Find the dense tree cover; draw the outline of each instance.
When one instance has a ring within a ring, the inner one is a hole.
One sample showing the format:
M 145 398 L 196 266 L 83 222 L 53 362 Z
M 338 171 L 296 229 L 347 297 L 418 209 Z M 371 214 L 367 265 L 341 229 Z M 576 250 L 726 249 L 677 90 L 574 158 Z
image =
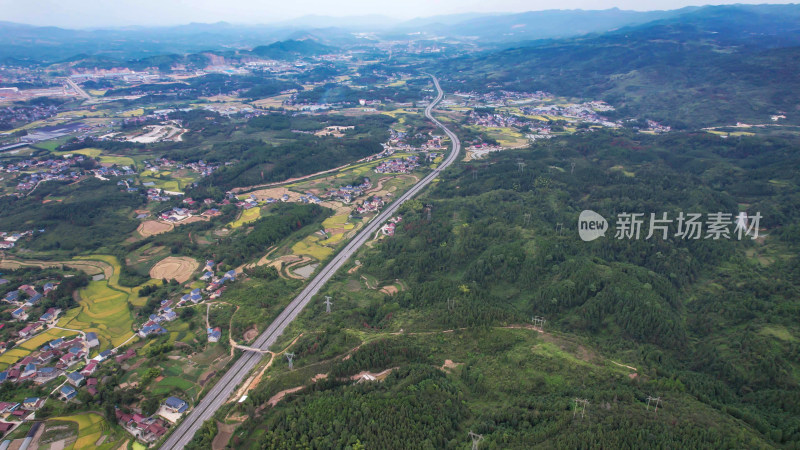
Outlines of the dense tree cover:
M 545 90 L 559 95 L 606 100 L 618 108 L 618 116 L 646 117 L 680 127 L 732 124 L 743 122 L 768 123 L 771 113 L 793 110 L 798 101 L 798 79 L 792 75 L 798 71 L 796 20 L 798 10 L 790 7 L 779 13 L 728 11 L 705 9 L 670 20 L 655 22 L 602 34 L 567 39 L 539 41 L 497 52 L 470 56 L 441 63 L 437 60 L 435 69 L 444 77 L 446 89 L 489 91 L 501 86 L 507 89 L 527 91 Z
M 461 395 L 457 388 L 442 372 L 427 365 L 409 365 L 393 373 L 382 383 L 374 383 L 338 386 L 337 382 L 321 382 L 314 392 L 292 401 L 290 405 L 271 415 L 265 424 L 266 431 L 260 441 L 261 448 L 354 448 L 444 448 L 454 436 L 459 423 L 468 414 L 467 409 L 460 401 Z M 381 411 L 392 411 L 392 415 L 384 415 Z
M 379 302 L 374 296 L 346 290 L 333 292 L 338 302 L 327 326 L 331 337 L 302 339 L 296 349 L 309 364 L 343 344 L 341 327 L 379 333 L 385 330 L 480 329 L 530 321 L 532 315 L 546 316 L 549 329 L 577 337 L 597 349 L 637 366 L 641 382 L 598 369 L 568 368 L 556 360 L 515 353 L 515 348 L 530 349 L 530 344 L 501 337 L 496 327 L 480 336 L 474 349 L 463 337 L 453 336 L 464 349 L 468 363 L 458 372 L 472 416 L 463 421 L 487 436 L 487 447 L 632 447 L 645 443 L 706 448 L 784 446 L 791 449 L 800 444 L 800 396 L 795 366 L 799 356 L 797 316 L 800 312 L 800 290 L 796 242 L 790 232 L 800 218 L 800 184 L 796 138 L 769 137 L 724 139 L 703 132 L 650 136 L 623 130 L 589 132 L 535 144 L 530 150 L 493 154 L 486 160 L 460 164 L 445 174 L 424 199 L 408 201 L 402 208 L 403 219 L 395 236 L 357 255 L 363 266 L 359 273 L 377 278 L 378 286 L 401 280 L 408 288 Z M 674 236 L 645 239 L 649 225 L 645 222 L 639 240 L 615 239 L 617 213 L 686 213 L 735 212 L 761 213 L 762 239 L 681 239 Z M 328 369 L 332 377 L 411 364 L 439 365 L 428 357 L 443 347 L 436 340 L 418 344 L 401 337 L 369 343 Z M 326 408 L 311 399 L 345 402 L 346 393 L 316 386 L 261 419 L 271 425 L 262 443 L 292 442 L 313 434 L 314 427 L 302 420 Z M 577 216 L 584 209 L 592 209 L 608 219 L 611 227 L 604 238 L 585 243 L 577 237 Z M 658 421 L 626 406 L 641 404 L 654 391 L 670 397 L 670 412 Z M 588 397 L 597 412 L 580 427 L 571 420 L 572 397 Z M 501 378 L 504 371 L 528 370 L 529 366 L 539 373 L 510 380 Z M 508 396 L 504 408 L 487 407 L 487 403 Z M 254 394 L 258 403 L 272 394 L 268 389 Z M 393 417 L 395 409 L 386 407 L 375 414 Z M 287 432 L 285 423 L 304 430 Z M 426 203 L 433 207 L 428 221 Z M 526 162 L 522 172 L 516 162 Z
M 218 238 L 216 243 L 212 246 L 199 245 L 187 238 L 188 234 L 214 228 L 215 224 L 211 222 L 201 222 L 182 226 L 178 229 L 127 245 L 119 252 L 128 253 L 150 243 L 170 248 L 172 254 L 183 254 L 206 260 L 210 259 L 232 268 L 253 260 L 256 256 L 263 255 L 268 248 L 285 239 L 294 233 L 310 225 L 319 226 L 324 219 L 331 215 L 331 210 L 315 204 L 277 203 L 263 209 L 263 217 L 225 237 Z
M 237 75 L 215 74 L 210 74 L 199 77 L 191 78 L 185 82 L 161 84 L 148 84 L 107 90 L 104 96 L 117 96 L 147 93 L 161 94 L 166 93 L 178 93 L 183 96 L 190 95 L 194 97 L 242 93 L 244 97 L 251 98 L 270 96 L 289 89 L 298 89 L 302 90 L 302 86 L 292 82 L 278 79 L 269 74 Z
M 131 210 L 144 204 L 144 197 L 122 191 L 114 183 L 104 182 L 95 178 L 87 178 L 78 183 L 70 184 L 54 181 L 41 184 L 31 195 L 21 198 L 8 196 L 0 197 L 0 216 L 4 229 L 16 231 L 36 230 L 31 241 L 22 241 L 25 247 L 33 250 L 46 251 L 63 251 L 72 253 L 96 249 L 102 246 L 119 242 L 137 227 L 138 223 L 130 214 Z M 42 202 L 49 195 L 60 198 L 60 201 Z
M 292 133 L 290 128 L 293 123 L 299 123 L 302 129 L 311 127 L 310 120 L 289 119 L 280 115 L 272 115 L 251 119 L 250 129 L 286 130 L 291 141 L 277 145 L 254 139 L 245 139 L 223 142 L 214 145 L 209 151 L 204 150 L 201 155 L 211 161 L 226 161 L 235 160 L 239 162 L 221 168 L 199 182 L 201 191 L 212 186 L 225 191 L 237 186 L 245 186 L 282 180 L 336 167 L 350 161 L 378 153 L 382 150 L 380 143 L 385 141 L 388 135 L 387 128 L 392 119 L 385 116 L 377 116 L 366 120 L 362 118 L 356 126 L 355 133 L 342 138 L 327 137 L 322 138 L 306 134 Z M 354 119 L 337 118 L 326 118 L 326 124 L 321 124 L 315 129 L 321 129 L 328 125 L 348 125 L 354 123 Z

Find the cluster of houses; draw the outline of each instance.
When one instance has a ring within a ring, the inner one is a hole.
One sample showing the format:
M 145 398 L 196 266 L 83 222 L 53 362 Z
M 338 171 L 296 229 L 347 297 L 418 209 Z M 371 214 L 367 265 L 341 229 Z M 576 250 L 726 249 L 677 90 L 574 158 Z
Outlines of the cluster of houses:
M 403 174 L 412 172 L 415 169 L 419 167 L 419 156 L 413 155 L 406 158 L 393 159 L 382 162 L 375 167 L 374 171 L 377 173 L 401 173 Z
M 505 106 L 511 104 L 516 104 L 532 102 L 540 102 L 554 99 L 552 94 L 542 91 L 537 91 L 532 93 L 526 92 L 521 92 L 502 90 L 492 90 L 484 93 L 480 93 L 473 91 L 469 92 L 455 91 L 454 96 L 482 103 L 488 106 Z
M 21 232 L 0 232 L 0 250 L 2 250 L 14 248 L 19 240 L 34 234 L 34 230 L 29 230 Z M 37 230 L 40 232 L 44 232 L 44 230 Z
M 396 230 L 396 226 L 402 221 L 402 216 L 397 216 L 389 219 L 386 224 L 381 227 L 381 233 L 386 236 L 393 237 Z
M 622 125 L 618 122 L 611 121 L 598 113 L 613 110 L 613 107 L 600 101 L 593 101 L 578 104 L 525 106 L 520 108 L 521 112 L 528 115 L 542 115 L 559 116 L 587 123 L 595 124 L 611 128 L 618 128 Z
M 488 127 L 515 127 L 532 126 L 531 122 L 514 115 L 494 113 L 486 114 L 481 114 L 472 112 L 469 116 L 469 121 L 471 124 Z
M 664 125 L 652 120 L 646 120 L 647 126 L 647 131 L 658 133 L 665 133 L 671 131 L 671 127 Z
M 148 201 L 164 202 L 170 200 L 171 196 L 166 192 L 162 189 L 149 186 L 145 186 L 148 187 L 146 194 Z M 149 183 L 155 183 L 151 182 L 146 182 L 142 185 Z
M 13 305 L 17 308 L 12 311 L 12 318 L 17 321 L 24 322 L 28 320 L 31 309 L 37 306 L 43 298 L 57 287 L 59 283 L 51 282 L 46 282 L 42 288 L 42 293 L 38 292 L 36 286 L 25 284 L 14 290 L 8 291 L 2 299 L 3 302 Z M 60 313 L 60 309 L 50 308 L 35 323 L 45 325 L 52 324 Z M 30 337 L 33 333 L 25 332 L 27 327 L 20 330 L 19 335 L 24 338 Z
M 30 381 L 39 385 L 47 383 L 63 375 L 66 377 L 66 382 L 60 390 L 59 395 L 62 400 L 70 400 L 77 394 L 76 390 L 85 384 L 89 393 L 94 396 L 97 392 L 97 380 L 92 378 L 98 368 L 100 363 L 111 356 L 111 351 L 106 351 L 91 359 L 87 359 L 90 349 L 100 345 L 97 335 L 92 332 L 87 332 L 84 337 L 78 335 L 68 339 L 62 337 L 52 340 L 0 373 L 0 382 L 19 382 Z M 84 361 L 87 363 L 79 370 L 72 370 L 72 367 Z
M 176 420 L 170 420 L 169 417 L 177 418 L 188 410 L 189 406 L 187 402 L 177 397 L 172 396 L 167 398 L 156 413 L 149 417 L 139 413 L 128 414 L 117 408 L 115 411 L 115 415 L 118 422 L 124 429 L 130 433 L 137 439 L 146 443 L 151 443 L 156 441 L 166 434 L 168 430 L 168 422 L 174 423 Z
M 25 106 L 11 106 L 0 108 L 0 122 L 17 123 L 30 123 L 39 120 L 46 119 L 58 113 L 58 107 L 53 105 L 27 105 Z M 6 78 L 5 83 L 12 82 Z
M 38 183 L 52 180 L 65 181 L 73 181 L 79 179 L 82 175 L 82 169 L 75 167 L 86 158 L 83 155 L 66 155 L 62 158 L 45 158 L 36 160 L 32 159 L 14 162 L 6 165 L 0 164 L 0 171 L 14 175 L 23 175 L 18 180 L 16 191 L 18 195 L 29 191 L 36 187 Z
M 364 182 L 356 186 L 350 185 L 343 186 L 332 190 L 327 193 L 326 196 L 331 199 L 341 201 L 342 203 L 349 204 L 356 198 L 364 194 L 364 192 L 372 187 L 370 179 L 365 177 Z
M 92 170 L 95 177 L 101 180 L 106 181 L 111 177 L 115 177 L 135 175 L 136 173 L 134 169 L 129 166 L 119 166 L 121 167 L 116 166 L 109 167 L 100 167 Z M 129 179 L 128 182 L 133 183 L 133 179 Z M 138 192 L 138 189 L 133 191 Z
M 176 320 L 178 317 L 175 311 L 172 307 L 173 301 L 165 298 L 160 304 L 157 312 L 149 316 L 147 321 L 139 328 L 138 335 L 143 338 L 151 336 L 156 336 L 167 333 L 167 330 L 163 328 L 162 324 Z M 209 299 L 215 299 L 220 297 L 225 288 L 225 284 L 236 280 L 236 273 L 234 269 L 224 273 L 222 276 L 218 276 L 214 273 L 215 261 L 208 260 L 204 268 L 200 280 L 209 282 L 205 289 Z M 176 307 L 197 304 L 204 300 L 204 296 L 203 289 L 195 288 L 188 293 L 183 295 L 177 302 Z M 219 337 L 215 340 L 211 340 L 212 329 L 209 333 L 209 339 L 213 342 L 217 342 Z
M 158 158 L 152 161 L 147 160 L 143 162 L 145 170 L 156 172 L 163 170 L 169 171 L 184 170 L 188 170 L 199 174 L 199 175 L 204 177 L 212 174 L 219 166 L 219 164 L 214 164 L 201 160 L 195 162 L 183 163 L 165 158 Z
M 173 208 L 160 213 L 159 218 L 164 221 L 169 222 L 178 222 L 187 219 L 193 215 L 193 211 L 187 208 L 177 207 Z
M 355 208 L 355 212 L 359 214 L 363 214 L 367 213 L 378 212 L 385 204 L 382 198 L 377 196 L 374 196 L 364 201 Z

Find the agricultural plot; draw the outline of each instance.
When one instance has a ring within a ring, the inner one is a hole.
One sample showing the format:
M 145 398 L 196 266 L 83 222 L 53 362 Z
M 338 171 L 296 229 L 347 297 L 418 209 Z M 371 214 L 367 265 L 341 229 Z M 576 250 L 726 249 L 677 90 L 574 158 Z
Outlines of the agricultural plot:
M 181 283 L 186 282 L 191 276 L 194 271 L 199 267 L 199 263 L 194 259 L 187 257 L 175 257 L 169 256 L 155 264 L 150 271 L 150 277 L 157 280 L 164 279 L 174 279 Z
M 323 239 L 316 233 L 309 236 L 292 246 L 292 252 L 296 255 L 307 255 L 322 261 L 326 259 L 332 255 L 334 249 L 321 245 L 320 243 Z
M 57 417 L 48 420 L 48 423 L 53 422 L 71 422 L 77 424 L 78 428 L 78 436 L 76 441 L 70 446 L 65 448 L 68 450 L 73 449 L 86 449 L 95 448 L 103 450 L 118 448 L 119 437 L 112 432 L 112 427 L 103 417 L 98 414 L 92 413 Z M 101 444 L 97 443 L 105 436 Z
M 228 226 L 234 229 L 257 220 L 261 217 L 261 209 L 258 207 L 254 207 L 249 209 L 243 210 L 237 220 L 228 224 Z
M 133 335 L 132 327 L 133 323 L 133 317 L 128 302 L 129 294 L 110 287 L 110 280 L 91 281 L 88 287 L 79 290 L 80 304 L 78 315 L 67 314 L 59 322 L 59 326 L 81 330 L 85 332 L 92 331 L 96 332 L 101 342 L 100 350 L 121 344 Z

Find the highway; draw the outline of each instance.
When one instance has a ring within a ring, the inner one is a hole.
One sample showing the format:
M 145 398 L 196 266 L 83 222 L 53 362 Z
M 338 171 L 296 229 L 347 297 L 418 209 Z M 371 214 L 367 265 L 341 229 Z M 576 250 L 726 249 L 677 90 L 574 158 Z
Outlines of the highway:
M 370 221 L 321 271 L 281 313 L 251 345 L 251 347 L 267 350 L 326 283 L 345 263 L 398 209 L 403 203 L 417 194 L 435 179 L 440 173 L 457 159 L 461 145 L 457 136 L 432 116 L 432 110 L 442 99 L 444 95 L 437 78 L 431 76 L 438 93 L 437 97 L 426 107 L 425 116 L 443 130 L 452 141 L 452 150 L 439 166 L 384 209 L 381 213 Z M 209 391 L 200 402 L 178 426 L 176 430 L 167 438 L 161 448 L 170 450 L 183 448 L 190 442 L 196 432 L 225 402 L 259 362 L 264 354 L 249 351 L 244 353 Z
M 66 81 L 69 86 L 81 97 L 88 100 L 92 97 L 87 93 L 71 79 L 66 77 Z

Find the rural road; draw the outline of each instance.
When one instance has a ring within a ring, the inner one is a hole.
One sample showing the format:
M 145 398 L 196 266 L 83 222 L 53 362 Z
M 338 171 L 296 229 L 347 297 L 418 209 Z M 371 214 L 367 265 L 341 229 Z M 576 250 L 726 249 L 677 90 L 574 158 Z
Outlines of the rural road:
M 444 95 L 437 78 L 431 76 L 438 93 L 437 97 L 426 107 L 425 116 L 443 130 L 452 141 L 452 150 L 444 161 L 438 167 L 389 205 L 377 216 L 372 220 L 336 255 L 250 346 L 267 350 L 327 282 L 344 264 L 371 236 L 387 220 L 392 216 L 405 201 L 413 197 L 439 176 L 440 172 L 456 160 L 460 151 L 460 141 L 454 133 L 432 116 L 432 110 L 442 99 Z M 264 354 L 253 352 L 245 352 L 207 393 L 199 403 L 168 437 L 161 448 L 171 450 L 184 448 L 192 439 L 197 430 L 221 407 L 262 358 Z

